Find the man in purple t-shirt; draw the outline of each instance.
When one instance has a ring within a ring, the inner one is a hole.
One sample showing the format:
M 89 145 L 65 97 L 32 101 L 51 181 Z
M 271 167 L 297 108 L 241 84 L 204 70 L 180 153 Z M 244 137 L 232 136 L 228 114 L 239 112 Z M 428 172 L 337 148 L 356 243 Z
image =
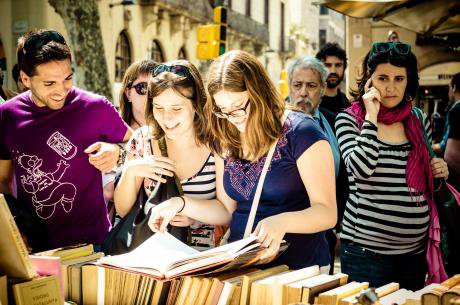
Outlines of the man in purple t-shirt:
M 113 143 L 126 142 L 132 134 L 112 104 L 104 97 L 73 87 L 70 50 L 61 34 L 55 31 L 40 30 L 26 34 L 18 43 L 18 60 L 22 81 L 30 90 L 21 94 L 0 106 L 0 193 L 16 193 L 18 202 L 27 204 L 29 210 L 45 223 L 46 230 L 45 235 L 50 247 L 57 247 L 84 242 L 100 244 L 111 227 L 103 197 L 101 172 L 109 171 L 118 161 L 119 147 Z M 11 185 L 16 185 L 16 191 L 11 189 Z

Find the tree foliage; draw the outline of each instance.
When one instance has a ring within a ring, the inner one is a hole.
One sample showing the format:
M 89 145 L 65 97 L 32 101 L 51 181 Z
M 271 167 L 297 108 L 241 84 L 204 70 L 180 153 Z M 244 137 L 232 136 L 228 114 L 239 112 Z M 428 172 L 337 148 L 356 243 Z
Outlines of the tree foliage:
M 107 63 L 105 57 L 98 7 L 96 0 L 48 0 L 49 3 L 62 18 L 70 38 L 70 46 L 72 50 L 74 58 L 73 59 L 75 70 L 77 86 L 97 93 L 106 96 L 110 101 L 112 98 L 112 92 L 108 74 Z

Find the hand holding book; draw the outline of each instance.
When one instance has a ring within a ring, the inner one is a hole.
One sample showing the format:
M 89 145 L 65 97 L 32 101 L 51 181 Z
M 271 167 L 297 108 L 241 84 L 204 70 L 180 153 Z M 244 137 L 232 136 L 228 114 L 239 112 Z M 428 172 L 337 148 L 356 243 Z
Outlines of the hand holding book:
M 164 279 L 169 279 L 185 274 L 215 270 L 229 270 L 252 264 L 257 261 L 261 252 L 266 250 L 261 248 L 255 236 L 251 236 L 247 238 L 205 251 L 200 252 L 186 245 L 168 233 L 156 233 L 137 248 L 130 252 L 125 254 L 105 257 L 99 260 L 99 264 L 109 265 L 117 268 L 134 271 L 143 274 L 148 274 L 157 278 Z M 283 244 L 282 250 L 286 249 L 287 245 Z
M 267 248 L 260 257 L 259 264 L 263 264 L 271 262 L 272 260 L 276 258 L 279 252 L 280 246 L 286 233 L 285 227 L 283 222 L 279 220 L 279 215 L 273 215 L 275 216 L 268 217 L 260 221 L 257 226 L 253 234 L 257 236 L 258 242 L 260 242 L 262 247 Z

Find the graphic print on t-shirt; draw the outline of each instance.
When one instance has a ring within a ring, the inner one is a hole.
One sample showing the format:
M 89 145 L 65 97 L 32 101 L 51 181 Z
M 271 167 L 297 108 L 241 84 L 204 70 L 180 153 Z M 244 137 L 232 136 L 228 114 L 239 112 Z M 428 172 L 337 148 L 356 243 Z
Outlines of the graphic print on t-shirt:
M 48 219 L 54 214 L 57 206 L 62 206 L 63 210 L 68 213 L 72 210 L 72 206 L 76 195 L 76 188 L 74 184 L 67 182 L 62 182 L 61 180 L 64 174 L 70 165 L 64 160 L 60 160 L 54 172 L 45 172 L 40 169 L 44 161 L 35 155 L 21 154 L 18 158 L 18 164 L 27 171 L 27 175 L 20 175 L 20 180 L 23 187 L 26 192 L 32 194 L 32 202 L 36 210 L 37 216 L 43 219 Z M 58 155 L 67 160 L 74 158 L 77 148 L 68 139 L 58 132 L 54 132 L 48 140 L 47 143 Z
M 76 155 L 77 151 L 77 147 L 70 142 L 67 138 L 57 131 L 50 136 L 46 144 L 50 147 L 57 153 L 62 157 L 67 160 L 71 159 Z

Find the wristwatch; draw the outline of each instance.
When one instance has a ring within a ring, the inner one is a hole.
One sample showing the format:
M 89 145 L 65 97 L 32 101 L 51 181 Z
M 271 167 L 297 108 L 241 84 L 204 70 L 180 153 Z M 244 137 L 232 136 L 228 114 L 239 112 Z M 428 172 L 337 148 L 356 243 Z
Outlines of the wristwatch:
M 125 149 L 124 145 L 119 143 L 120 144 L 116 144 L 119 146 L 119 156 L 117 164 L 117 166 L 122 166 L 125 161 L 127 153 L 126 149 Z

